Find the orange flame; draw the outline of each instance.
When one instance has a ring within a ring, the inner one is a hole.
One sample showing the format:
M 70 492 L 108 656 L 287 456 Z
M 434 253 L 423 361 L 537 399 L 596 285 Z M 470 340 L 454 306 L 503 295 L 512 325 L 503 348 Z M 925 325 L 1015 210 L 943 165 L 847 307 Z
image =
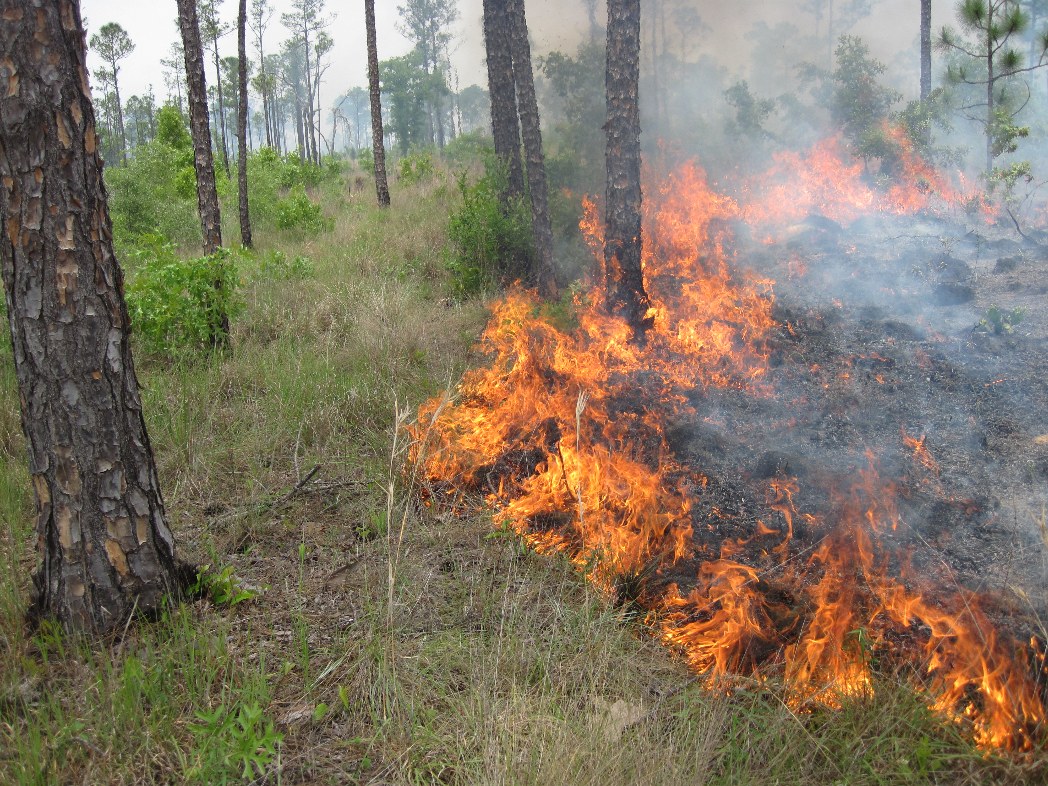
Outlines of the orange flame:
M 711 387 L 732 388 L 744 397 L 769 395 L 767 337 L 774 327 L 772 282 L 735 269 L 730 226 L 739 220 L 779 226 L 814 211 L 843 222 L 872 210 L 902 212 L 925 208 L 931 195 L 954 199 L 943 180 L 909 151 L 898 163 L 907 190 L 880 191 L 864 183 L 861 165 L 846 161 L 839 142 L 830 139 L 803 156 L 783 153 L 772 168 L 772 186 L 743 188 L 743 203 L 712 191 L 701 169 L 691 165 L 646 192 L 644 270 L 654 321 L 644 349 L 631 342 L 630 327 L 605 313 L 601 287 L 591 287 L 576 298 L 577 327 L 557 328 L 532 294 L 515 289 L 496 304 L 480 342 L 491 362 L 464 375 L 456 401 L 432 400 L 420 409 L 412 458 L 430 482 L 430 494 L 454 501 L 469 493 L 484 495 L 498 523 L 512 527 L 537 550 L 562 550 L 599 585 L 611 591 L 626 576 L 665 576 L 664 587 L 643 597 L 666 643 L 680 649 L 693 668 L 713 680 L 738 675 L 781 675 L 794 706 L 815 702 L 830 705 L 872 691 L 872 656 L 903 653 L 922 663 L 931 703 L 940 713 L 969 722 L 980 745 L 1030 747 L 1043 737 L 1045 710 L 1027 651 L 994 630 L 974 594 L 955 586 L 943 593 L 891 541 L 910 529 L 898 510 L 894 485 L 879 478 L 872 454 L 850 490 L 831 494 L 832 520 L 797 510 L 798 480 L 775 478 L 767 484 L 766 510 L 749 538 L 724 537 L 714 550 L 696 547 L 707 529 L 715 533 L 726 516 L 698 522 L 696 509 L 709 482 L 700 471 L 677 462 L 665 431 L 669 422 L 698 419 L 692 397 Z M 595 207 L 587 202 L 582 229 L 596 253 L 603 239 Z M 924 443 L 901 432 L 919 464 L 934 475 L 939 469 Z M 693 574 L 685 591 L 667 579 Z M 802 521 L 809 546 L 794 538 Z

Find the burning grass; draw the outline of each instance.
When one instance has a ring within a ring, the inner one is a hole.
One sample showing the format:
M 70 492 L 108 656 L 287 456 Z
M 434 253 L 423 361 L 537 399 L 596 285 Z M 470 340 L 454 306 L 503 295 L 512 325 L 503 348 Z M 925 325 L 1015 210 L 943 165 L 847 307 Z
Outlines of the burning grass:
M 605 592 L 638 605 L 648 625 L 713 685 L 740 679 L 781 680 L 791 708 L 835 707 L 873 692 L 878 670 L 908 667 L 930 706 L 944 717 L 965 723 L 981 746 L 1030 749 L 1044 745 L 1046 678 L 1042 640 L 1017 641 L 990 621 L 983 598 L 959 585 L 948 565 L 913 569 L 911 543 L 920 540 L 920 525 L 901 512 L 898 483 L 880 476 L 878 457 L 858 444 L 846 473 L 821 473 L 829 485 L 802 490 L 794 476 L 767 479 L 755 522 L 699 506 L 711 493 L 709 471 L 701 462 L 680 460 L 667 433 L 672 425 L 702 419 L 698 408 L 713 391 L 727 391 L 747 418 L 762 418 L 761 401 L 776 396 L 780 379 L 769 367 L 774 300 L 772 282 L 741 269 L 732 250 L 732 226 L 741 221 L 769 236 L 813 212 L 836 223 L 871 214 L 955 209 L 969 199 L 904 148 L 890 189 L 876 189 L 831 139 L 803 156 L 784 154 L 761 184 L 744 186 L 738 200 L 714 192 L 696 167 L 687 166 L 646 193 L 644 267 L 655 322 L 643 349 L 630 341 L 629 327 L 605 314 L 600 289 L 592 287 L 576 299 L 577 329 L 556 328 L 529 293 L 515 291 L 496 304 L 481 343 L 492 362 L 465 375 L 456 401 L 434 400 L 421 408 L 416 434 L 433 431 L 415 460 L 431 482 L 431 501 L 457 501 L 464 494 L 483 494 L 497 524 L 513 528 L 538 551 L 562 551 Z M 928 488 L 935 488 L 937 464 L 924 442 L 902 432 L 903 440 Z M 599 222 L 591 204 L 583 227 L 595 251 L 600 248 Z M 739 477 L 739 486 L 759 494 L 759 484 Z M 808 511 L 797 503 L 804 495 L 816 501 Z M 850 383 L 852 371 L 844 370 L 836 384 Z M 803 520 L 804 537 L 796 537 L 794 523 Z

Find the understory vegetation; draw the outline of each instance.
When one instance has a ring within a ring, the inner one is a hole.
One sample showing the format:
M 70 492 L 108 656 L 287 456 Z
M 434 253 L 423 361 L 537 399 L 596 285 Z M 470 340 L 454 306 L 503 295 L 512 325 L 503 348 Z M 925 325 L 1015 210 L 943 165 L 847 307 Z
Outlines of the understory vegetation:
M 71 638 L 48 625 L 28 633 L 24 621 L 33 566 L 32 506 L 11 353 L 1 355 L 0 556 L 0 783 L 333 783 L 581 784 L 650 783 L 1022 783 L 1045 778 L 1045 760 L 984 754 L 929 711 L 896 674 L 882 674 L 874 697 L 851 700 L 839 711 L 793 712 L 774 685 L 740 683 L 719 692 L 703 686 L 633 618 L 587 584 L 567 561 L 536 556 L 484 518 L 418 507 L 414 479 L 405 473 L 405 426 L 420 402 L 450 388 L 475 357 L 469 353 L 486 317 L 482 296 L 491 272 L 473 257 L 477 274 L 460 263 L 467 243 L 494 255 L 484 244 L 524 241 L 487 236 L 497 188 L 492 180 L 461 177 L 427 156 L 402 165 L 391 212 L 377 209 L 369 189 L 347 190 L 353 172 L 301 165 L 266 152 L 253 155 L 256 249 L 199 259 L 190 198 L 178 193 L 180 172 L 150 182 L 146 172 L 111 180 L 118 246 L 126 269 L 145 412 L 181 557 L 199 566 L 194 598 L 105 642 Z M 232 321 L 229 348 L 211 351 L 204 338 L 214 311 L 216 270 Z M 142 179 L 165 194 L 164 210 L 130 192 Z M 128 166 L 159 167 L 180 154 L 159 148 Z M 236 237 L 227 204 L 226 239 Z

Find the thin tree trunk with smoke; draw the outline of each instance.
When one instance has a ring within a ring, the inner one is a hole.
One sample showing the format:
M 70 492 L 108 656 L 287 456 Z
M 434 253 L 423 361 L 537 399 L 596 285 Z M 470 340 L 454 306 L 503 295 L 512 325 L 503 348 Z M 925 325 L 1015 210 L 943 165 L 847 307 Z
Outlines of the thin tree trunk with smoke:
M 365 14 L 368 62 L 370 108 L 372 132 L 373 160 L 377 200 L 380 207 L 390 207 L 390 197 L 386 175 L 384 137 L 381 101 L 374 0 L 365 0 Z
M 524 193 L 523 169 L 520 156 L 520 132 L 518 116 L 513 65 L 510 45 L 509 22 L 505 0 L 483 0 L 484 29 L 493 137 L 496 155 L 505 168 L 508 176 L 507 198 L 517 198 Z
M 642 274 L 640 117 L 638 96 L 640 49 L 640 0 L 608 0 L 606 83 L 607 101 L 606 144 L 606 219 L 604 257 L 608 307 L 611 312 L 624 318 L 633 330 L 636 338 L 641 341 L 650 323 L 646 315 L 649 307 Z
M 246 0 L 240 0 L 238 20 L 238 52 L 239 56 L 238 71 L 239 84 L 238 117 L 238 142 L 239 146 L 238 165 L 239 215 L 242 246 L 252 248 L 252 237 L 247 190 L 248 186 L 247 173 L 247 138 L 248 104 L 246 46 Z
M 527 171 L 532 210 L 532 221 L 535 255 L 531 272 L 541 295 L 547 298 L 555 298 L 557 291 L 553 254 L 553 239 L 549 209 L 547 184 L 538 107 L 532 67 L 524 0 L 508 0 L 513 70 L 527 165 Z
M 927 101 L 930 96 L 932 80 L 931 70 L 932 66 L 931 47 L 931 0 L 921 0 L 921 23 L 920 27 L 921 47 L 920 86 L 920 98 L 922 102 Z

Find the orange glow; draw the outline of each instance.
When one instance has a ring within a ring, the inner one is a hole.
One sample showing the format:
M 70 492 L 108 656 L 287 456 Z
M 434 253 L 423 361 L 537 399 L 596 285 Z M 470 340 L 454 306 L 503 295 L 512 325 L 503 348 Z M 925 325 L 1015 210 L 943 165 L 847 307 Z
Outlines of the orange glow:
M 465 375 L 454 400 L 433 399 L 419 410 L 412 459 L 426 477 L 428 495 L 452 504 L 483 496 L 499 525 L 511 527 L 539 552 L 562 551 L 599 586 L 612 593 L 630 577 L 667 576 L 640 600 L 660 636 L 713 684 L 736 675 L 784 680 L 791 705 L 838 705 L 843 697 L 868 695 L 874 688 L 870 665 L 876 655 L 906 656 L 925 676 L 920 685 L 937 711 L 969 724 L 980 745 L 1028 748 L 1043 738 L 1045 713 L 1026 648 L 994 631 L 973 592 L 935 585 L 893 541 L 910 530 L 899 511 L 896 484 L 881 478 L 870 453 L 851 487 L 828 491 L 832 513 L 817 517 L 798 506 L 803 493 L 796 477 L 767 480 L 764 516 L 748 524 L 741 538 L 726 513 L 701 502 L 709 484 L 701 469 L 678 461 L 667 436 L 670 423 L 691 422 L 731 428 L 718 412 L 696 412 L 693 402 L 714 387 L 751 399 L 771 395 L 766 341 L 774 327 L 772 282 L 738 269 L 731 248 L 731 222 L 780 227 L 814 212 L 843 223 L 873 211 L 897 213 L 926 209 L 931 199 L 959 200 L 941 177 L 909 151 L 900 156 L 900 185 L 883 192 L 865 183 L 861 164 L 849 160 L 839 141 L 829 139 L 805 155 L 782 154 L 766 179 L 744 187 L 739 201 L 713 191 L 701 170 L 692 164 L 645 191 L 643 266 L 654 322 L 643 348 L 632 342 L 630 326 L 605 312 L 601 286 L 590 286 L 577 296 L 574 327 L 556 325 L 532 293 L 514 289 L 495 305 L 480 343 L 489 363 Z M 924 442 L 902 431 L 901 439 L 920 467 L 935 476 L 939 468 Z M 597 208 L 586 201 L 582 230 L 599 261 L 602 237 Z M 792 264 L 790 275 L 805 275 L 805 263 Z

